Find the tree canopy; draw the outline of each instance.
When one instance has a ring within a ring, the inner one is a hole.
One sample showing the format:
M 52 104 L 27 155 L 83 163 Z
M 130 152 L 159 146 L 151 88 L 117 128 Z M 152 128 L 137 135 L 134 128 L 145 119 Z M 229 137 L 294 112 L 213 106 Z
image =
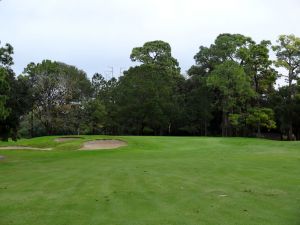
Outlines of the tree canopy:
M 250 37 L 239 34 L 224 33 L 217 36 L 211 46 L 200 46 L 194 57 L 195 63 L 187 72 L 187 76 L 182 74 L 177 59 L 173 57 L 170 44 L 160 40 L 151 41 L 132 49 L 130 60 L 138 63 L 128 69 L 118 78 L 105 79 L 100 73 L 95 73 L 91 78 L 83 71 L 74 66 L 51 60 L 44 60 L 38 63 L 29 63 L 21 74 L 17 77 L 12 69 L 13 61 L 13 48 L 9 43 L 0 47 L 0 136 L 3 140 L 44 135 L 67 134 L 113 134 L 156 135 L 206 135 L 270 137 L 285 140 L 300 139 L 300 78 L 300 38 L 293 35 L 281 35 L 273 46 L 269 40 L 255 41 Z M 287 83 L 276 86 L 279 77 L 285 77 Z M 272 53 L 276 56 L 275 60 L 271 57 Z

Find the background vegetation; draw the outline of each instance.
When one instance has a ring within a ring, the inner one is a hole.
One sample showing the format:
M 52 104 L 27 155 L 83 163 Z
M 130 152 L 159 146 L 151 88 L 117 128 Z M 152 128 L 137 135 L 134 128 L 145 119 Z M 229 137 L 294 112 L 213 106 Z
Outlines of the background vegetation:
M 188 71 L 188 77 L 182 76 L 177 60 L 172 56 L 170 45 L 162 41 L 150 41 L 139 47 L 133 48 L 130 57 L 133 62 L 138 62 L 138 66 L 134 66 L 125 71 L 123 76 L 106 80 L 101 74 L 95 73 L 90 81 L 85 72 L 73 66 L 50 60 L 44 60 L 39 63 L 29 63 L 22 74 L 16 76 L 11 68 L 13 64 L 13 48 L 8 43 L 0 48 L 0 135 L 2 139 L 47 135 L 64 134 L 90 134 L 177 135 L 262 136 L 287 140 L 300 139 L 300 83 L 299 79 L 300 67 L 300 38 L 290 35 L 281 35 L 275 45 L 265 40 L 257 43 L 250 38 L 239 34 L 220 34 L 211 46 L 201 46 L 195 56 L 195 64 Z M 278 88 L 274 88 L 279 77 L 285 78 L 286 83 Z M 270 55 L 272 51 L 276 56 L 276 60 L 271 60 Z

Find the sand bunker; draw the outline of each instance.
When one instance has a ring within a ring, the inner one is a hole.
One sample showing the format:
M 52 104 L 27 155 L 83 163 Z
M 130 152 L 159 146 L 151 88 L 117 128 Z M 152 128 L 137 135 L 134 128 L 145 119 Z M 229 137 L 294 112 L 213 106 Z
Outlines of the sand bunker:
M 83 146 L 80 150 L 89 150 L 106 149 L 112 149 L 124 146 L 127 146 L 127 143 L 123 141 L 117 140 L 94 140 L 96 141 L 91 141 L 85 142 Z
M 64 142 L 71 141 L 75 140 L 82 139 L 82 137 L 59 137 L 61 138 L 57 138 L 53 141 L 60 142 Z
M 52 148 L 38 148 L 34 147 L 20 146 L 7 146 L 3 147 L 0 147 L 0 150 L 52 150 Z

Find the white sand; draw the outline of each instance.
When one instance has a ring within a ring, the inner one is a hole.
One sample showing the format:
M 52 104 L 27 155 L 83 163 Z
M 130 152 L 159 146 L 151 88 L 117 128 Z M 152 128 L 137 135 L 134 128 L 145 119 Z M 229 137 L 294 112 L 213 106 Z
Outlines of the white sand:
M 127 143 L 123 141 L 117 140 L 94 140 L 96 141 L 91 141 L 85 142 L 83 146 L 80 150 L 89 150 L 106 149 L 112 149 L 124 146 L 127 146 Z

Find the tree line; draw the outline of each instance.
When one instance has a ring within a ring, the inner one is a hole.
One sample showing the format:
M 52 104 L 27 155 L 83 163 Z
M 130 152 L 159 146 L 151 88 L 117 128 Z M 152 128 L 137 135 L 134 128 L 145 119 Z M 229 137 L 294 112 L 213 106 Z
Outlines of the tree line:
M 182 75 L 178 61 L 172 56 L 170 45 L 163 41 L 146 42 L 143 46 L 133 48 L 129 58 L 134 62 L 138 62 L 138 66 L 132 66 L 120 77 L 107 80 L 99 73 L 93 74 L 91 81 L 85 72 L 73 66 L 60 62 L 45 60 L 39 63 L 29 63 L 21 74 L 16 76 L 12 69 L 13 61 L 13 47 L 9 44 L 0 47 L 0 136 L 2 140 L 45 135 L 78 134 L 145 135 L 174 135 L 251 136 L 279 138 L 285 140 L 300 140 L 300 38 L 293 35 L 281 35 L 275 44 L 265 40 L 257 43 L 251 38 L 240 34 L 225 34 L 218 35 L 211 46 L 201 46 L 194 57 L 195 63 L 187 72 L 187 76 Z M 279 78 L 284 78 L 284 84 L 277 88 L 275 84 Z M 270 53 L 276 54 L 276 60 L 271 60 Z

